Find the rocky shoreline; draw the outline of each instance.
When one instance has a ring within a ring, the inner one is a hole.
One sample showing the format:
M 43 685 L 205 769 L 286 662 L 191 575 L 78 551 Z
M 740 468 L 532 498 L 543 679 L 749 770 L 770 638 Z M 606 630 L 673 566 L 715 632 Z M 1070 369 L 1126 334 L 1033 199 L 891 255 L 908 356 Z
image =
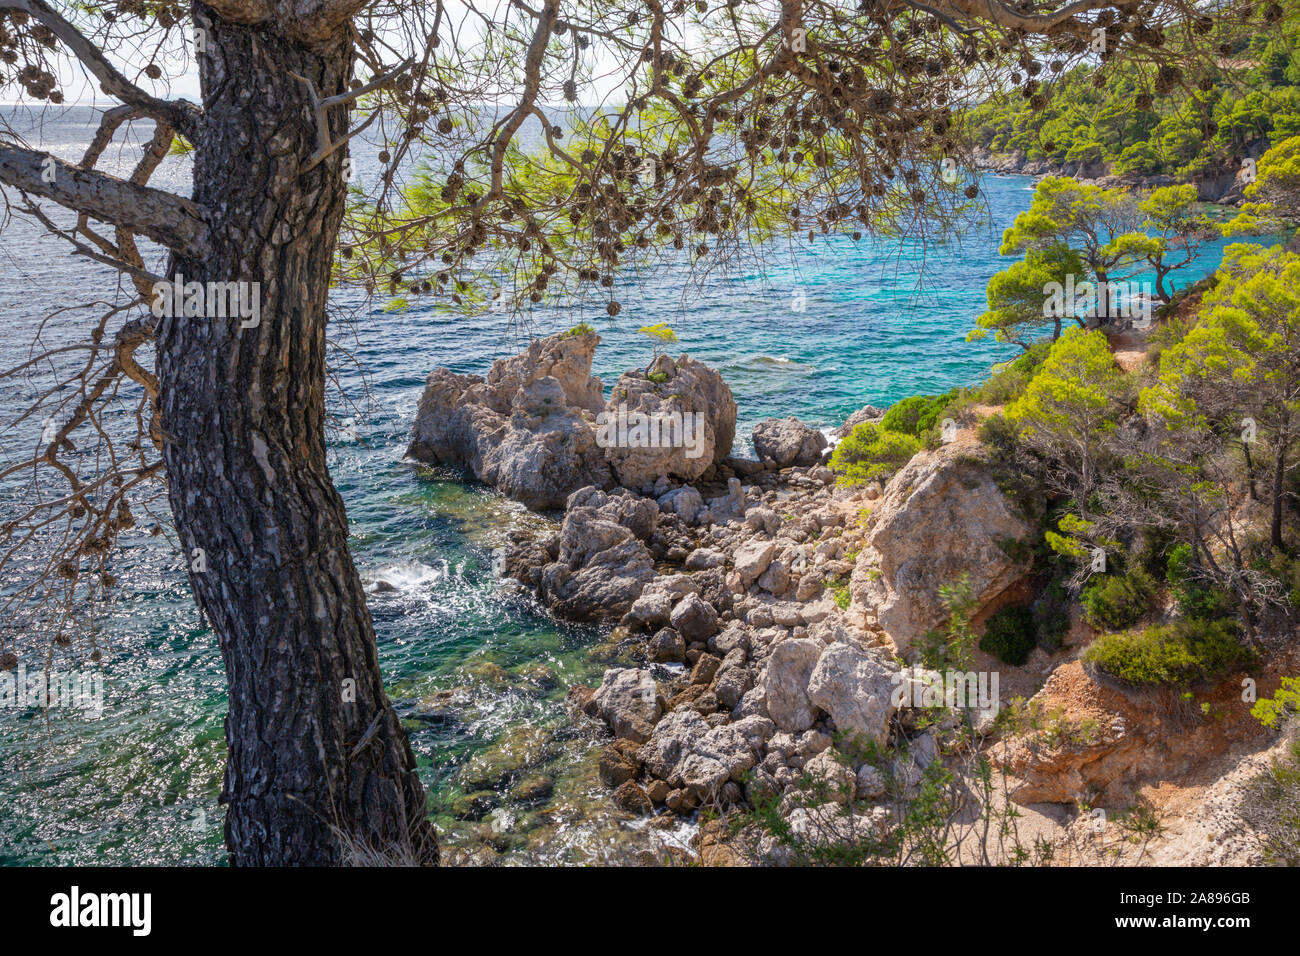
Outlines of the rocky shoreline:
M 1179 184 L 1183 181 L 1169 175 L 1115 174 L 1106 162 L 1082 163 L 1054 163 L 1047 160 L 1029 160 L 1021 149 L 1006 153 L 994 153 L 982 147 L 977 147 L 973 156 L 975 168 L 1001 175 L 1052 176 L 1067 176 L 1105 188 L 1148 190 Z M 1197 198 L 1200 202 L 1238 206 L 1245 200 L 1244 189 L 1247 184 L 1240 168 L 1227 168 L 1198 178 L 1192 182 L 1197 187 Z M 1257 160 L 1264 151 L 1261 144 L 1248 154 Z
M 693 841 L 702 862 L 791 863 L 790 846 L 763 832 L 741 853 L 718 818 L 773 805 L 793 839 L 814 842 L 889 832 L 907 812 L 931 763 L 942 762 L 954 727 L 1010 774 L 1006 795 L 1016 803 L 1076 803 L 1100 792 L 1116 806 L 1141 778 L 1168 764 L 1187 767 L 1257 746 L 1257 726 L 1206 742 L 1094 686 L 1049 678 L 1078 668 L 1071 651 L 1089 638 L 1077 615 L 1059 652 L 1036 651 L 1024 668 L 1011 668 L 978 651 L 978 669 L 1004 672 L 1001 693 L 937 724 L 922 702 L 935 677 L 917 667 L 919 644 L 949 622 L 944 587 L 961 578 L 969 583 L 971 626 L 1028 594 L 1034 524 L 999 486 L 996 465 L 968 427 L 948 443 L 919 452 L 886 483 L 846 488 L 835 481 L 826 436 L 792 418 L 764 420 L 754 427 L 755 461 L 730 457 L 737 408 L 719 374 L 688 357 L 658 356 L 647 370 L 624 373 L 606 403 L 589 364 L 600 337 L 584 329 L 534 341 L 522 355 L 496 362 L 486 378 L 431 372 L 413 433 L 412 458 L 460 469 L 539 510 L 563 508 L 561 516 L 510 532 L 502 569 L 558 617 L 611 627 L 591 658 L 608 663 L 598 686 L 570 685 L 565 700 L 573 722 L 607 738 L 597 772 L 618 810 L 656 820 L 705 821 Z M 704 413 L 704 454 L 687 460 L 678 447 L 617 447 L 600 440 L 597 419 L 618 404 L 660 415 Z M 995 718 L 1015 698 L 1030 698 L 1030 713 L 1059 713 L 1045 738 L 1042 727 L 1010 728 Z M 1068 731 L 1074 709 L 1108 732 Z M 884 414 L 869 406 L 851 416 L 839 433 Z
M 729 457 L 737 412 L 729 391 L 716 372 L 689 358 L 659 357 L 648 372 L 625 373 L 609 399 L 660 412 L 705 412 L 708 455 L 689 463 L 672 448 L 600 448 L 594 436 L 599 384 L 589 373 L 598 335 L 584 332 L 534 341 L 523 355 L 497 362 L 485 379 L 432 372 L 413 432 L 412 457 L 462 469 L 533 507 L 548 507 L 568 484 L 558 528 L 547 533 L 516 531 L 506 550 L 503 573 L 527 586 L 558 617 L 614 624 L 605 652 L 626 665 L 608 668 L 599 687 L 573 686 L 568 698 L 572 714 L 602 721 L 614 738 L 600 757 L 600 776 L 620 808 L 637 813 L 738 807 L 792 788 L 807 772 L 852 782 L 867 800 L 884 792 L 875 767 L 844 765 L 830 753 L 837 735 L 885 744 L 899 709 L 891 703 L 912 642 L 947 615 L 938 588 L 956 573 L 970 573 L 981 606 L 991 606 L 1025 571 L 1006 551 L 1006 542 L 1029 531 L 986 472 L 973 445 L 948 446 L 918 455 L 888 487 L 840 488 L 830 468 L 827 437 L 792 418 L 767 420 L 753 429 L 757 461 Z M 883 414 L 870 406 L 851 417 L 845 428 Z M 946 528 L 926 519 L 937 507 L 951 516 Z

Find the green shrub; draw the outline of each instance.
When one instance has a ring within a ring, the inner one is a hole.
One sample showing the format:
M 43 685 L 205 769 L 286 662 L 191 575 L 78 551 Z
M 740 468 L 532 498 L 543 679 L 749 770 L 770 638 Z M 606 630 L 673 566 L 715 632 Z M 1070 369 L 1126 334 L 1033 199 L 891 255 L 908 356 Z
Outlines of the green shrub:
M 987 380 L 980 386 L 976 394 L 978 401 L 990 405 L 1003 405 L 1015 400 L 1023 393 L 1034 373 L 1046 357 L 1049 350 L 1049 343 L 1040 343 L 1033 346 L 1024 354 L 997 367 Z
M 1238 642 L 1236 622 L 1227 619 L 1216 621 L 1182 619 L 1172 624 L 1160 625 L 1137 631 L 1125 631 L 1101 636 L 1086 649 L 1081 657 L 1084 663 L 1106 675 L 1133 686 L 1186 688 L 1199 682 L 1213 680 L 1251 664 L 1255 654 Z
M 1001 609 L 991 616 L 979 645 L 980 649 L 996 656 L 1000 661 L 1015 666 L 1024 666 L 1037 643 L 1037 634 L 1034 616 L 1027 605 L 1013 605 Z
M 1070 614 L 1071 600 L 1060 579 L 1055 577 L 1047 586 L 1035 610 L 1035 616 L 1038 644 L 1050 653 L 1060 650 L 1070 629 L 1071 619 Z
M 942 395 L 934 396 L 914 396 L 900 400 L 888 409 L 880 423 L 881 428 L 893 432 L 918 437 L 934 427 L 943 413 L 956 396 L 956 389 Z
M 830 466 L 843 484 L 857 484 L 876 479 L 885 480 L 910 460 L 921 449 L 920 441 L 909 435 L 888 431 L 873 423 L 867 422 L 856 426 L 851 433 L 837 444 L 830 460 Z
M 1193 550 L 1189 544 L 1179 544 L 1170 549 L 1166 563 L 1166 576 L 1170 589 L 1181 612 L 1189 617 L 1209 619 L 1222 616 L 1230 610 L 1231 599 L 1229 595 L 1194 578 Z
M 1019 437 L 1019 428 L 1000 414 L 994 414 L 981 421 L 976 432 L 978 439 L 995 451 L 1013 451 Z
M 1138 622 L 1153 606 L 1155 594 L 1155 583 L 1150 574 L 1139 566 L 1123 574 L 1105 574 L 1094 577 L 1085 587 L 1081 596 L 1086 618 L 1092 626 L 1109 630 L 1118 630 L 1130 627 Z
M 564 339 L 581 336 L 594 331 L 594 328 L 589 324 L 585 322 L 580 322 L 561 334 L 560 338 Z

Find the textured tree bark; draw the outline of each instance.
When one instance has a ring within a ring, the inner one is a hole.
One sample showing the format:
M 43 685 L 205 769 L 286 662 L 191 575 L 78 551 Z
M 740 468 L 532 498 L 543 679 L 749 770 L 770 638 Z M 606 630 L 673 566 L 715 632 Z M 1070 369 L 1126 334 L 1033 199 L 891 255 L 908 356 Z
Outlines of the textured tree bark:
M 1287 455 L 1286 430 L 1278 442 L 1272 487 L 1272 510 L 1270 526 L 1270 544 L 1275 550 L 1284 551 L 1285 547 L 1282 534 L 1285 490 L 1285 480 Z
M 196 3 L 196 25 L 207 31 L 206 53 L 200 58 L 205 117 L 195 148 L 195 202 L 210 209 L 210 254 L 203 258 L 175 257 L 171 268 L 188 282 L 260 282 L 260 325 L 247 329 L 235 318 L 166 317 L 160 321 L 157 359 L 171 505 L 183 545 L 204 551 L 206 570 L 190 570 L 197 599 L 218 636 L 229 679 L 228 763 L 222 799 L 227 806 L 226 843 L 236 865 L 337 865 L 353 845 L 394 852 L 409 862 L 437 863 L 438 849 L 407 737 L 382 687 L 372 622 L 347 544 L 347 516 L 327 469 L 324 428 L 326 298 L 333 252 L 346 194 L 341 151 L 305 175 L 299 175 L 316 143 L 315 117 L 303 76 L 324 96 L 344 91 L 350 76 L 352 49 L 346 39 L 310 49 L 267 28 L 230 24 Z M 348 110 L 339 106 L 330 117 L 332 137 L 344 136 Z

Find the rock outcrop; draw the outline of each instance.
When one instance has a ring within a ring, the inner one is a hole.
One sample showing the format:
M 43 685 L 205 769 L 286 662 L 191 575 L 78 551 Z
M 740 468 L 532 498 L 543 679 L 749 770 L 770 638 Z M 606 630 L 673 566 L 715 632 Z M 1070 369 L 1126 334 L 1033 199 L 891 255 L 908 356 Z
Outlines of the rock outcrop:
M 819 431 L 804 424 L 793 416 L 781 419 L 767 419 L 756 424 L 753 429 L 752 438 L 756 453 L 760 461 L 774 463 L 777 468 L 796 466 L 810 466 L 818 464 L 828 444 L 826 436 Z
M 683 354 L 676 360 L 661 354 L 646 373 L 638 370 L 625 372 L 615 384 L 605 410 L 604 421 L 622 428 L 627 442 L 601 440 L 619 485 L 649 493 L 661 477 L 682 482 L 694 481 L 729 455 L 735 436 L 737 408 L 730 390 L 717 372 Z M 645 430 L 642 438 L 634 430 L 639 426 Z
M 948 444 L 934 451 L 919 453 L 891 479 L 871 517 L 870 535 L 852 576 L 851 593 L 855 602 L 876 609 L 878 621 L 901 655 L 907 655 L 916 639 L 944 623 L 949 615 L 938 589 L 968 577 L 978 608 L 985 606 L 1022 579 L 1028 568 L 1027 556 L 1013 557 L 1032 530 L 1009 498 L 998 487 L 976 445 Z
M 683 354 L 675 360 L 661 355 L 648 374 L 628 371 L 618 381 L 607 404 L 600 379 L 590 373 L 599 336 L 590 330 L 534 339 L 522 354 L 495 362 L 486 378 L 437 369 L 428 374 L 407 453 L 420 462 L 463 470 L 531 508 L 539 510 L 562 508 L 571 492 L 589 485 L 603 491 L 619 485 L 648 493 L 658 481 L 693 482 L 728 457 L 734 439 L 737 409 L 729 388 L 717 372 Z M 688 498 L 679 508 L 703 508 Z
M 1143 782 L 1163 782 L 1179 777 L 1195 777 L 1225 754 L 1246 744 L 1254 748 L 1271 737 L 1240 703 L 1240 684 L 1230 679 L 1215 689 L 1195 692 L 1197 706 L 1203 701 L 1210 712 L 1222 715 L 1218 720 L 1186 720 L 1162 706 L 1156 696 L 1128 695 L 1093 681 L 1077 659 L 1059 667 L 1026 706 L 1026 718 L 1012 724 L 1013 732 L 992 747 L 989 755 L 1012 777 L 1008 795 L 1018 804 L 1053 803 L 1080 803 L 1107 808 L 1129 805 Z M 1260 694 L 1273 683 L 1261 682 Z M 1051 715 L 1049 720 L 1034 719 L 1034 715 Z
M 532 576 L 540 598 L 557 614 L 576 619 L 618 619 L 629 611 L 647 584 L 655 578 L 654 561 L 644 541 L 654 530 L 660 516 L 654 502 L 621 492 L 608 493 L 589 486 L 572 494 L 558 535 L 552 559 Z
M 976 147 L 973 158 L 976 168 L 987 169 L 1002 175 L 1066 176 L 1104 188 L 1149 190 L 1181 183 L 1178 178 L 1165 174 L 1115 173 L 1111 165 L 1103 161 L 1058 163 L 1045 159 L 1029 160 L 1021 149 L 1003 153 L 993 153 L 984 147 Z M 1244 199 L 1243 188 L 1247 183 L 1238 164 L 1232 163 L 1214 168 L 1195 177 L 1198 201 L 1238 206 Z M 1248 145 L 1245 155 L 1258 159 L 1267 147 L 1266 140 L 1260 139 Z
M 536 509 L 560 508 L 573 490 L 588 485 L 609 489 L 615 482 L 603 449 L 598 446 L 592 420 L 604 408 L 602 382 L 591 374 L 591 361 L 600 337 L 593 332 L 536 339 L 519 356 L 495 361 L 487 376 L 458 375 L 440 367 L 429 374 L 413 428 L 408 454 L 421 462 L 466 470 L 479 480 Z

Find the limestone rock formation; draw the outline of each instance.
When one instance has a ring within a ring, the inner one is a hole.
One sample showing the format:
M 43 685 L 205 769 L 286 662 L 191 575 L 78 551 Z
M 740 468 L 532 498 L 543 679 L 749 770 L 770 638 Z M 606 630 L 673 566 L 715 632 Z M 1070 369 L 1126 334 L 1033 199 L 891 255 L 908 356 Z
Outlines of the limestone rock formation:
M 495 362 L 486 377 L 458 375 L 440 367 L 429 374 L 413 428 L 408 454 L 421 462 L 466 470 L 477 478 L 534 509 L 561 508 L 570 492 L 587 484 L 606 489 L 615 483 L 603 449 L 599 447 L 590 421 L 603 407 L 601 380 L 591 375 L 591 361 L 600 337 L 593 332 L 534 339 L 522 354 Z
M 610 494 L 590 487 L 574 492 L 560 530 L 556 560 L 544 566 L 536 577 L 539 597 L 559 615 L 576 619 L 618 619 L 628 612 L 647 584 L 655 578 L 653 559 L 643 540 L 659 518 L 656 502 L 620 493 Z
M 737 408 L 729 388 L 717 372 L 684 354 L 675 360 L 661 354 L 646 373 L 639 370 L 625 372 L 615 384 L 605 408 L 605 421 L 618 425 L 628 442 L 602 442 L 618 483 L 627 488 L 649 490 L 661 476 L 686 482 L 695 480 L 729 455 L 735 435 Z M 640 439 L 632 429 L 639 425 L 645 429 Z M 645 444 L 641 439 L 651 440 L 654 444 Z
M 1029 538 L 1032 530 L 1009 498 L 999 489 L 979 453 L 969 445 L 953 444 L 918 454 L 891 479 L 880 502 L 872 514 L 869 542 L 853 573 L 851 593 L 855 602 L 877 609 L 879 623 L 903 656 L 907 654 L 915 640 L 943 623 L 949 615 L 938 590 L 967 574 L 979 608 L 988 604 L 1025 576 L 1027 559 L 1007 553 Z
M 771 461 L 781 468 L 793 466 L 810 466 L 818 464 L 828 444 L 825 435 L 792 417 L 780 419 L 768 419 L 755 424 L 752 436 L 756 453 L 760 461 Z
M 604 491 L 617 485 L 645 492 L 665 482 L 666 508 L 690 522 L 704 509 L 704 501 L 695 489 L 672 489 L 671 483 L 697 480 L 729 455 L 735 434 L 737 408 L 729 388 L 717 372 L 683 354 L 675 360 L 661 355 L 648 374 L 636 370 L 622 375 L 606 404 L 600 379 L 591 374 L 592 357 L 601 338 L 591 330 L 533 339 L 524 353 L 494 362 L 487 376 L 460 375 L 442 367 L 428 374 L 407 453 L 419 462 L 460 469 L 537 511 L 563 507 L 570 493 L 587 485 Z

